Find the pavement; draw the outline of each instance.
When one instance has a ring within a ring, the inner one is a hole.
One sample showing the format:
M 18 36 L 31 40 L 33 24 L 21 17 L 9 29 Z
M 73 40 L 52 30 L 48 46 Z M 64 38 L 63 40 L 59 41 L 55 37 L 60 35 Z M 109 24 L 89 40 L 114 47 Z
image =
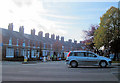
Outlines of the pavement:
M 120 79 L 120 73 L 119 68 L 120 70 L 120 64 L 118 63 L 113 63 L 111 67 L 105 68 L 100 68 L 96 66 L 80 66 L 77 68 L 69 68 L 65 63 L 65 61 L 56 61 L 40 62 L 33 61 L 27 64 L 23 64 L 22 62 L 15 62 L 7 61 L 3 61 L 2 64 L 2 80 L 5 81 L 119 81 Z

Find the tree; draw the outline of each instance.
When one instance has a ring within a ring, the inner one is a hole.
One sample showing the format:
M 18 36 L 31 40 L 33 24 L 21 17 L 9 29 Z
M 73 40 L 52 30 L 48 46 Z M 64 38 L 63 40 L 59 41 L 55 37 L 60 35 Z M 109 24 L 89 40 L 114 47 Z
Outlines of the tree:
M 120 43 L 120 38 L 118 39 L 117 39 L 110 43 L 111 47 L 111 51 L 115 53 L 115 58 L 114 56 L 113 60 L 117 60 L 115 59 L 119 60 L 118 53 L 120 50 L 120 45 L 119 41 Z
M 86 46 L 87 44 L 89 49 L 93 49 L 94 43 L 93 42 L 94 38 L 94 34 L 95 30 L 100 26 L 97 25 L 91 25 L 90 30 L 84 30 L 85 36 L 85 40 L 84 41 L 86 44 Z
M 59 53 L 60 51 L 61 53 L 62 48 L 62 44 L 58 41 L 56 41 L 53 45 L 53 49 L 54 51 Z
M 96 31 L 95 30 L 94 38 L 94 42 L 96 47 L 99 48 L 102 46 L 104 46 L 106 48 L 110 48 L 112 51 L 113 47 L 113 45 L 118 45 L 113 43 L 116 43 L 120 38 L 120 33 L 119 32 L 120 28 L 118 24 L 120 17 L 120 16 L 118 16 L 120 12 L 120 10 L 119 9 L 112 6 L 111 8 L 107 10 L 105 14 L 100 18 L 100 24 L 98 25 L 100 25 Z M 113 48 L 116 49 L 115 53 L 116 52 L 118 51 L 117 46 L 115 47 Z

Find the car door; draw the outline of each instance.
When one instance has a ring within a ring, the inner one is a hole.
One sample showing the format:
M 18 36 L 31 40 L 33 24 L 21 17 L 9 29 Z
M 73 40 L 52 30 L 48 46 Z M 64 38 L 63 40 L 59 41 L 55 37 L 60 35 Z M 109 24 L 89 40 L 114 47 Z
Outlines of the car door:
M 86 64 L 89 65 L 94 65 L 98 63 L 98 58 L 95 54 L 88 52 L 86 55 L 87 61 L 86 59 Z
M 86 53 L 82 52 L 76 52 L 75 54 L 77 58 L 78 64 L 81 65 L 85 65 L 86 58 L 84 54 Z

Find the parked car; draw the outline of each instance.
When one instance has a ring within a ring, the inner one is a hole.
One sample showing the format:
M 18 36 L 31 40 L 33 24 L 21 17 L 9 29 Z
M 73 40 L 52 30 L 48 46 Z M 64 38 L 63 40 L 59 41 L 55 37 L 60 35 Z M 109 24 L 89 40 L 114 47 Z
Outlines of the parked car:
M 112 66 L 111 65 L 112 62 L 111 59 L 101 56 L 99 56 L 99 55 L 94 53 L 90 51 L 70 51 L 68 55 L 67 56 L 66 60 L 66 64 L 70 65 L 72 67 L 76 67 L 80 65 L 96 65 L 102 67 Z

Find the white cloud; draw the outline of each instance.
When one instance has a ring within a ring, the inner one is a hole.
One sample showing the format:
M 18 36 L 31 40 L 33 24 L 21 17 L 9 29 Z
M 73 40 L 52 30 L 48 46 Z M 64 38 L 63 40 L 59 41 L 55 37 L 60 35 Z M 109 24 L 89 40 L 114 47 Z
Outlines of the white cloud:
M 69 19 L 81 19 L 79 17 L 75 16 L 63 16 L 50 14 L 44 14 L 44 16 L 47 16 L 56 18 Z
M 46 2 L 118 2 L 120 0 L 43 0 Z
M 0 10 L 1 12 L 0 19 L 1 17 L 0 22 L 0 27 L 4 28 L 8 28 L 7 27 L 9 23 L 13 23 L 14 25 L 14 30 L 17 31 L 19 30 L 19 26 L 22 26 L 23 24 L 25 31 L 24 29 L 25 33 L 30 34 L 31 29 L 35 28 L 36 30 L 36 36 L 40 30 L 44 32 L 44 33 L 48 32 L 52 34 L 53 33 L 57 35 L 63 36 L 68 32 L 64 30 L 63 31 L 63 26 L 57 25 L 57 22 L 43 18 L 43 16 L 42 15 L 49 15 L 48 13 L 46 9 L 43 6 L 43 5 L 42 1 L 34 0 L 29 0 L 31 1 L 25 0 L 1 0 L 0 3 Z M 51 16 L 62 18 L 61 16 L 58 16 L 50 15 Z M 63 16 L 63 18 L 68 18 L 70 17 L 65 17 Z M 39 14 L 43 14 L 41 15 Z M 61 21 L 60 23 L 62 23 Z
M 89 17 L 72 16 L 67 16 L 54 14 L 54 15 L 50 13 L 51 11 L 54 12 L 54 11 L 46 9 L 44 6 L 45 2 L 44 0 L 0 0 L 0 27 L 5 28 L 7 28 L 8 24 L 12 22 L 13 22 L 14 26 L 14 30 L 17 31 L 19 30 L 19 26 L 23 25 L 25 29 L 25 33 L 30 34 L 31 29 L 35 28 L 36 29 L 36 33 L 37 35 L 39 31 L 43 31 L 45 33 L 49 32 L 51 34 L 53 33 L 57 35 L 64 36 L 65 36 L 66 39 L 69 39 L 69 37 L 73 39 L 76 38 L 74 39 L 80 40 L 81 37 L 79 37 L 79 33 L 81 33 L 80 31 L 76 33 L 72 32 L 72 33 L 68 31 L 70 29 L 75 27 L 71 27 L 70 24 L 79 24 L 79 22 L 75 23 L 77 22 L 65 22 L 52 20 L 48 20 L 47 17 L 55 18 L 60 19 L 58 18 L 63 19 L 73 20 L 77 20 L 81 19 L 79 20 L 91 19 L 92 17 L 93 16 Z M 45 17 L 47 18 L 44 18 Z M 63 26 L 64 25 L 66 26 Z

